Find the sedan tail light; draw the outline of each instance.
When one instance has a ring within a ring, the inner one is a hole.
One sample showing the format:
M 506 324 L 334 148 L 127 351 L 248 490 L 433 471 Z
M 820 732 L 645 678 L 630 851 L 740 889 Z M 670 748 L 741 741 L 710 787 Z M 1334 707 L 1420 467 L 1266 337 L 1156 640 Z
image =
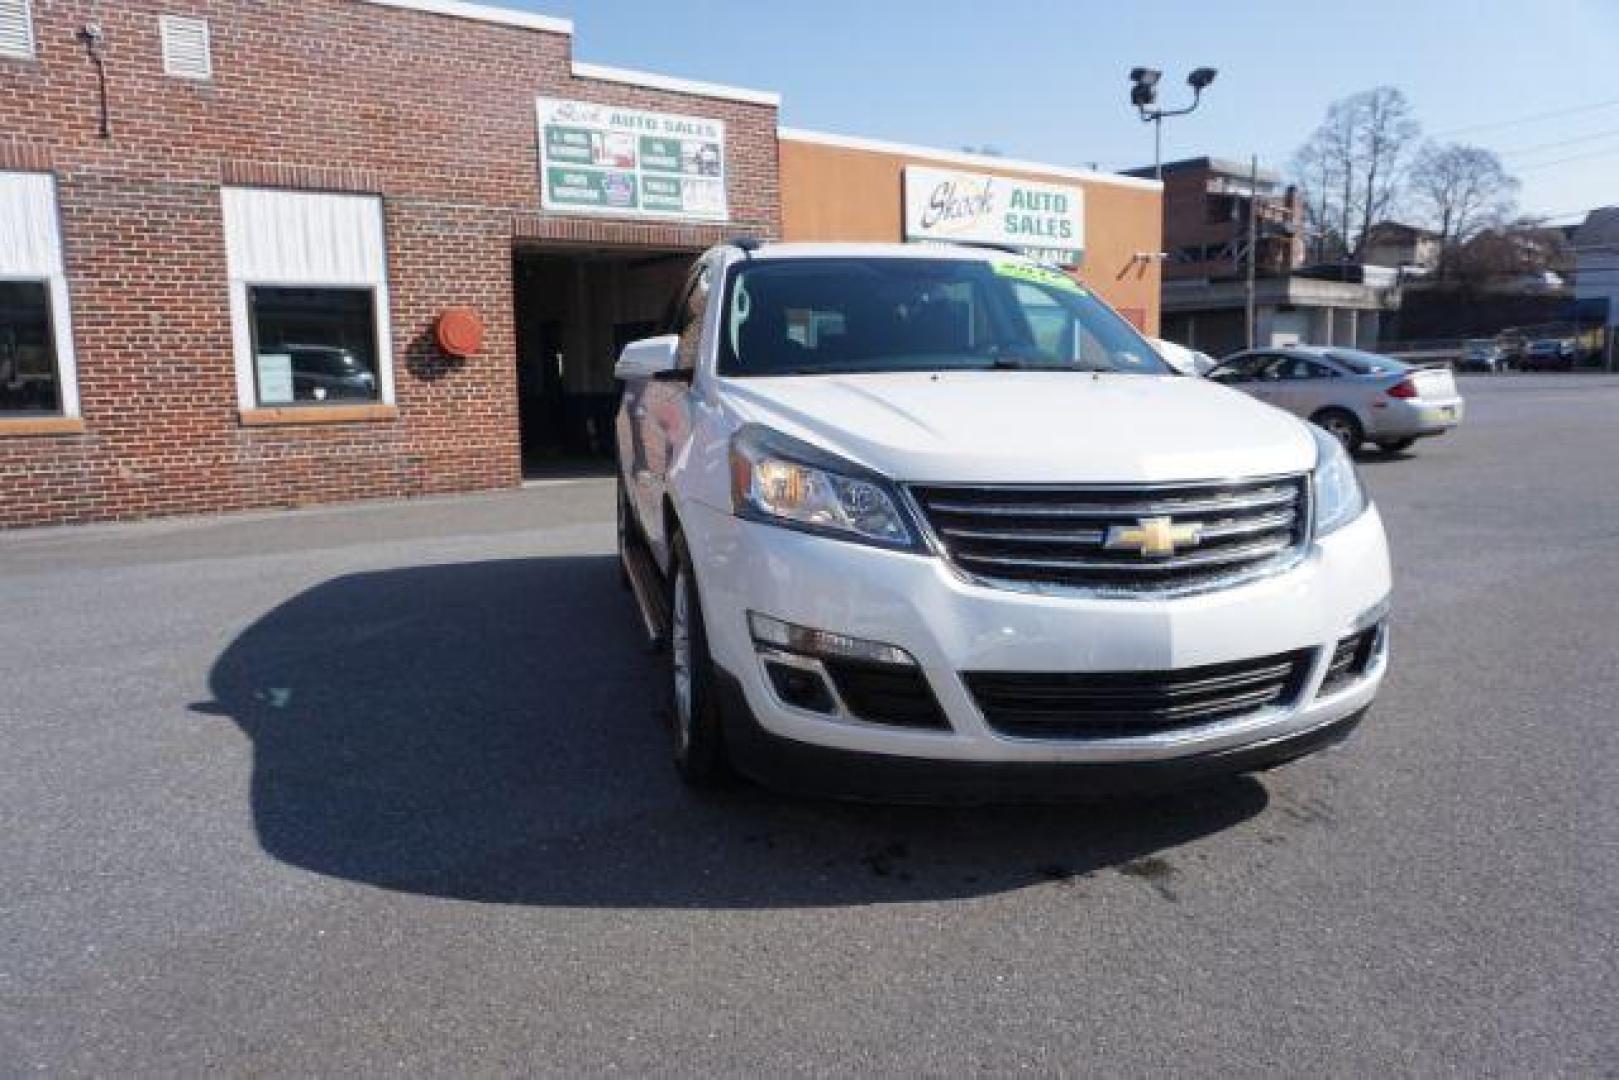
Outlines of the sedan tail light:
M 1405 400 L 1415 398 L 1419 395 L 1417 389 L 1410 379 L 1405 379 L 1390 388 L 1386 391 L 1388 397 Z

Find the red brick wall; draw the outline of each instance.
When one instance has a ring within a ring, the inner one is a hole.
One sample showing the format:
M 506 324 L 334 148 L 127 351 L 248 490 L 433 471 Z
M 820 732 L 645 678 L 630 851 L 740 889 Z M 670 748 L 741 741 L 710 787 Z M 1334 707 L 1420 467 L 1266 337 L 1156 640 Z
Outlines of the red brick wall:
M 99 520 L 485 488 L 514 484 L 519 474 L 511 265 L 514 228 L 529 236 L 562 235 L 539 210 L 534 97 L 552 95 L 721 118 L 727 123 L 731 227 L 664 235 L 685 242 L 734 232 L 779 233 L 775 108 L 571 77 L 568 36 L 341 0 L 192 0 L 181 6 L 132 0 L 35 0 L 36 61 L 0 60 L 0 168 L 49 168 L 57 175 L 85 431 L 74 435 L 0 436 L 0 526 Z M 397 419 L 283 427 L 244 427 L 237 408 L 219 191 L 222 181 L 377 191 L 385 198 Z M 158 14 L 204 15 L 211 25 L 215 79 L 197 84 L 162 75 Z M 466 361 L 451 361 L 432 344 L 432 320 L 447 306 L 474 306 L 487 323 L 485 349 Z M 75 35 L 93 17 L 105 28 L 112 138 L 98 139 L 96 75 Z M 624 238 L 652 240 L 662 231 L 641 225 Z

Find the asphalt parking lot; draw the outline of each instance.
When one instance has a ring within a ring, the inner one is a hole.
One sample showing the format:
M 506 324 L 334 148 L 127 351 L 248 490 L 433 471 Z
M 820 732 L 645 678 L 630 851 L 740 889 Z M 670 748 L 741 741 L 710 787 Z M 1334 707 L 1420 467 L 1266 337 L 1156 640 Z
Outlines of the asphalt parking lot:
M 1464 377 L 1471 412 L 1459 433 L 1361 468 L 1388 522 L 1396 560 L 1396 665 L 1372 719 L 1347 745 L 1279 772 L 1153 801 L 1070 808 L 908 809 L 794 802 L 755 790 L 698 800 L 675 781 L 654 706 L 660 685 L 612 561 L 611 487 L 594 479 L 452 500 L 0 535 L 0 1073 L 600 1072 L 729 1073 L 1195 1072 L 1612 1075 L 1619 1037 L 1619 376 Z

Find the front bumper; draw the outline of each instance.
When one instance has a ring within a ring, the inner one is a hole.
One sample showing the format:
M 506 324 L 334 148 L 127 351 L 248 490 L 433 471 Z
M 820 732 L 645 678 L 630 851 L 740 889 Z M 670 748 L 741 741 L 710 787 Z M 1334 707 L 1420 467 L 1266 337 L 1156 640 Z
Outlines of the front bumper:
M 1457 397 L 1452 399 L 1432 402 L 1427 401 L 1391 399 L 1378 401 L 1371 409 L 1367 433 L 1370 438 L 1379 439 L 1429 437 L 1447 432 L 1461 423 L 1465 410 L 1464 399 Z
M 718 682 L 727 751 L 737 768 L 756 781 L 783 792 L 821 797 L 888 802 L 947 803 L 1055 802 L 1143 794 L 1207 782 L 1221 777 L 1268 770 L 1339 743 L 1348 737 L 1365 717 L 1366 707 L 1305 729 L 1225 749 L 1167 758 L 1118 763 L 945 760 L 856 752 L 787 739 L 765 730 L 752 713 L 739 679 L 722 670 Z
M 1301 563 L 1284 573 L 1225 590 L 1173 598 L 1101 598 L 1028 594 L 965 581 L 941 558 L 877 549 L 751 522 L 693 503 L 681 512 L 705 610 L 710 649 L 719 668 L 734 679 L 737 697 L 767 739 L 849 753 L 936 762 L 1121 766 L 1233 753 L 1329 730 L 1363 711 L 1373 700 L 1387 664 L 1386 646 L 1379 648 L 1363 676 L 1326 694 L 1320 691 L 1334 645 L 1389 596 L 1390 574 L 1382 524 L 1375 509 L 1313 547 Z M 1312 650 L 1308 673 L 1292 702 L 1201 725 L 1132 738 L 1016 738 L 991 729 L 963 679 L 962 672 L 1151 672 L 1233 662 L 1303 649 Z M 787 706 L 773 688 L 748 623 L 749 610 L 804 626 L 898 646 L 915 657 L 948 722 L 948 730 L 912 730 Z

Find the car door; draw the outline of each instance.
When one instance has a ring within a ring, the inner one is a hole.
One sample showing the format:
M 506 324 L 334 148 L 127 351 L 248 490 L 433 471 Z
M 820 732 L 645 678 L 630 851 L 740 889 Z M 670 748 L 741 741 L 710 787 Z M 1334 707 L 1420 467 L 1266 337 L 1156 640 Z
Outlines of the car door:
M 1241 354 L 1228 359 L 1211 370 L 1207 376 L 1208 380 L 1246 392 L 1252 393 L 1256 372 L 1262 359 L 1260 354 Z
M 669 473 L 690 428 L 690 395 L 700 356 L 702 332 L 709 299 L 711 264 L 705 259 L 694 266 L 673 309 L 666 332 L 679 336 L 677 370 L 683 377 L 647 380 L 639 402 L 631 409 L 631 421 L 635 426 L 641 459 L 636 479 L 638 512 L 648 539 L 666 566 L 667 546 L 663 508 L 668 491 Z
M 1285 356 L 1270 368 L 1274 376 L 1269 385 L 1268 401 L 1274 405 L 1303 418 L 1312 416 L 1321 408 L 1332 403 L 1335 372 L 1325 365 L 1303 356 Z
M 1255 352 L 1236 357 L 1210 373 L 1209 378 L 1242 391 L 1267 402 L 1273 402 L 1277 377 L 1277 365 L 1285 358 L 1276 353 L 1266 352 Z

